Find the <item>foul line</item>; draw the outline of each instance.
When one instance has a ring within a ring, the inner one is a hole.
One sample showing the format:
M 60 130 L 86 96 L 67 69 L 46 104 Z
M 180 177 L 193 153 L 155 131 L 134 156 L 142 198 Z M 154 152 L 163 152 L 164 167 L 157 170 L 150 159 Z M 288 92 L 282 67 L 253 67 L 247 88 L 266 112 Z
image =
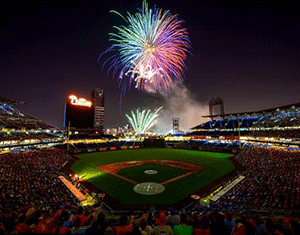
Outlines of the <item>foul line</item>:
M 189 172 L 185 174 L 179 176 L 166 181 L 161 183 L 160 184 L 164 185 L 169 183 L 180 179 L 195 173 L 197 172 Z
M 130 179 L 118 174 L 114 173 L 108 173 L 119 178 L 123 180 L 125 180 L 133 184 L 137 184 L 139 183 L 135 181 Z

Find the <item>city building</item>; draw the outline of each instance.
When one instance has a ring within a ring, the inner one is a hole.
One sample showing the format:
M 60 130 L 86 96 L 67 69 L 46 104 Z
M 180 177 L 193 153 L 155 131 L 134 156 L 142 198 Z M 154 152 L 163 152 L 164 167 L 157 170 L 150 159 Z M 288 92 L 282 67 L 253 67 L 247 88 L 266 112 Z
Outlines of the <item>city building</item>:
M 105 98 L 105 94 L 103 90 L 98 88 L 96 88 L 92 91 L 91 98 L 93 104 L 94 120 L 94 129 L 98 131 L 103 132 L 104 128 L 104 111 L 105 105 L 104 107 Z

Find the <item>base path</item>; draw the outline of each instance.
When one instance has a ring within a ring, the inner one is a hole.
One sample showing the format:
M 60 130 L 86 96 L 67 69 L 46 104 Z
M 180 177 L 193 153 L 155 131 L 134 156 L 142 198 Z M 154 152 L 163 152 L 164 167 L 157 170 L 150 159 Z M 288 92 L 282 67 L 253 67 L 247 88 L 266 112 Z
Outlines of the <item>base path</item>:
M 163 185 L 165 185 L 169 183 L 180 179 L 188 176 L 196 172 L 188 172 L 188 173 L 181 175 L 177 177 L 175 177 L 166 181 L 161 183 Z
M 98 169 L 108 173 L 122 179 L 127 181 L 133 184 L 139 183 L 132 180 L 118 174 L 116 173 L 118 172 L 124 169 L 125 169 L 142 165 L 149 164 L 154 164 L 166 166 L 170 167 L 179 168 L 186 172 L 184 174 L 166 181 L 160 184 L 165 185 L 176 180 L 183 178 L 190 175 L 198 172 L 206 168 L 205 166 L 186 162 L 170 160 L 139 160 L 135 161 L 132 161 L 118 162 L 110 164 L 100 166 Z
M 107 192 L 103 191 L 86 180 L 81 178 L 80 183 L 86 188 L 93 192 L 100 193 L 106 193 L 104 200 L 103 198 L 104 203 L 108 205 L 112 208 L 117 211 L 124 210 L 149 210 L 153 205 L 131 205 L 123 204 L 114 198 L 109 196 Z M 234 160 L 234 156 L 230 158 L 227 158 L 235 165 L 235 170 L 229 173 L 218 179 L 214 182 L 193 193 L 193 196 L 197 196 L 200 197 L 204 195 L 217 186 L 223 182 L 234 177 L 238 173 L 245 171 L 242 165 Z M 182 209 L 191 203 L 196 201 L 189 194 L 187 197 L 179 201 L 171 206 L 170 205 L 160 204 L 155 205 L 156 209 L 161 210 L 168 210 L 173 209 L 180 210 Z M 68 174 L 76 174 L 70 168 L 74 163 L 76 161 L 81 159 L 73 155 L 74 160 L 69 161 L 64 167 L 64 171 Z M 202 167 L 199 164 L 198 167 Z M 202 166 L 204 170 L 204 168 L 206 167 Z M 175 162 L 179 161 L 172 161 Z M 133 162 L 135 161 L 130 161 Z M 99 169 L 102 167 L 98 168 Z

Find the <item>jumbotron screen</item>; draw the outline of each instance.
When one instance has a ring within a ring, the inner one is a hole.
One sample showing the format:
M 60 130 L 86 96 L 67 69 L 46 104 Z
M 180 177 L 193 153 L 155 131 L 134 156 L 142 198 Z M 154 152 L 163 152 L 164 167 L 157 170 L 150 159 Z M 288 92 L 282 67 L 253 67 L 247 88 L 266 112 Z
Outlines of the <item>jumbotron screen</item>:
M 83 98 L 77 98 L 76 96 L 72 95 L 70 95 L 65 107 L 65 111 L 64 126 L 67 127 L 70 125 L 71 128 L 84 129 L 89 128 L 93 128 L 94 120 L 94 115 L 93 106 L 91 102 Z

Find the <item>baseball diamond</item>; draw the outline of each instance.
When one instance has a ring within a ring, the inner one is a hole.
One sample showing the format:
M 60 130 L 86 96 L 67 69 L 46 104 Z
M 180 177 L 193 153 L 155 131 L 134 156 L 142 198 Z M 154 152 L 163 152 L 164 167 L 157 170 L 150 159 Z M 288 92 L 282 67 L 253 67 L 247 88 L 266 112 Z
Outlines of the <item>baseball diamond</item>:
M 118 204 L 118 208 L 124 206 L 133 208 L 137 206 L 171 206 L 185 201 L 196 200 L 191 198 L 191 194 L 201 196 L 209 186 L 217 182 L 221 183 L 223 177 L 235 174 L 235 164 L 231 159 L 232 154 L 205 152 L 192 150 L 170 149 L 163 148 L 153 149 L 146 149 L 123 150 L 91 153 L 77 155 L 78 159 L 71 165 L 70 170 L 82 177 L 82 184 L 91 186 L 94 190 L 105 193 L 111 207 Z M 148 170 L 156 171 L 156 174 L 144 174 Z M 150 192 L 151 186 L 155 192 Z M 152 185 L 145 185 L 145 183 L 151 183 Z
M 171 167 L 178 168 L 182 169 L 185 173 L 179 176 L 170 179 L 166 181 L 161 183 L 163 185 L 167 184 L 173 181 L 180 179 L 197 172 L 205 168 L 204 166 L 194 164 L 180 161 L 164 160 L 141 160 L 137 161 L 134 161 L 134 163 L 130 162 L 119 162 L 101 166 L 97 168 L 99 169 L 120 178 L 128 181 L 134 184 L 136 184 L 139 182 L 136 182 L 131 179 L 125 177 L 121 175 L 117 174 L 117 172 L 121 171 L 121 170 L 133 167 L 138 166 L 149 164 L 156 164 Z

